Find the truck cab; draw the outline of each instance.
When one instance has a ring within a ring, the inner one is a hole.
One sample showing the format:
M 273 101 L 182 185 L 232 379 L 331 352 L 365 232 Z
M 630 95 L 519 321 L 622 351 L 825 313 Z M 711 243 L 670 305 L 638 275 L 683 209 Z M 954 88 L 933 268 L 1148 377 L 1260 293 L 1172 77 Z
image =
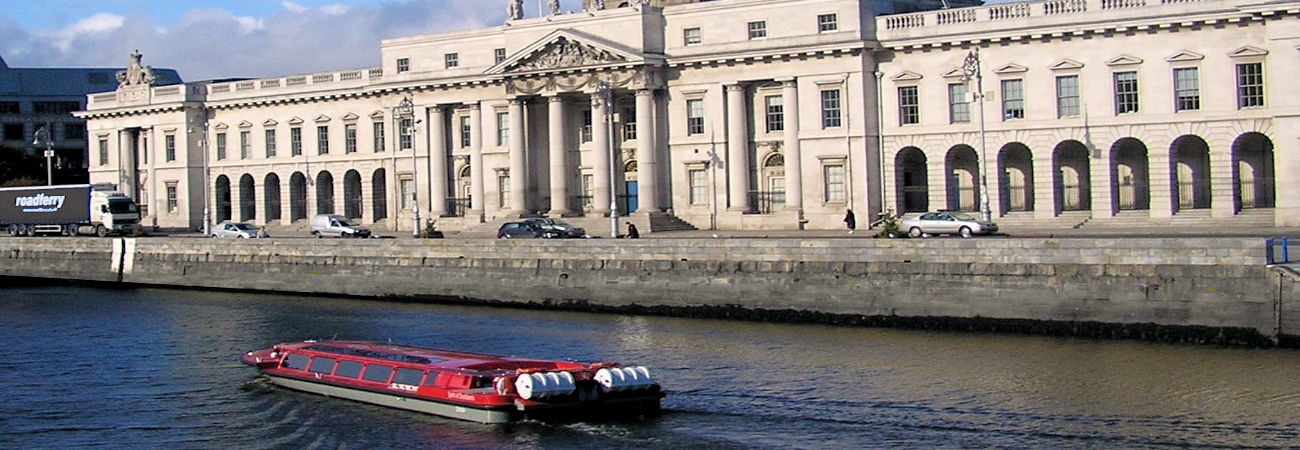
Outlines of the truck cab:
M 90 204 L 90 211 L 96 234 L 102 237 L 112 232 L 122 234 L 130 232 L 134 225 L 140 222 L 140 213 L 138 205 L 129 197 L 121 192 L 114 190 L 101 190 L 97 189 L 91 191 Z

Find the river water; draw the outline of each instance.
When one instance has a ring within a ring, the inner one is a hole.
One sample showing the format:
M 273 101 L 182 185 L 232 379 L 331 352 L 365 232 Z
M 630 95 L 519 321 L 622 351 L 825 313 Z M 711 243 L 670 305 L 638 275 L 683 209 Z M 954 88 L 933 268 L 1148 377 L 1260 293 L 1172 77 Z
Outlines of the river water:
M 1056 448 L 1277 447 L 1300 446 L 1300 352 L 1293 350 L 1227 348 L 1002 335 L 979 335 L 592 314 L 243 293 L 46 286 L 0 287 L 0 448 L 138 447 L 155 448 L 862 448 L 901 447 Z M 236 359 L 242 352 L 284 341 L 331 337 L 380 341 L 530 357 L 615 361 L 648 365 L 667 392 L 662 416 L 648 420 L 607 423 L 481 425 L 300 393 L 269 385 Z

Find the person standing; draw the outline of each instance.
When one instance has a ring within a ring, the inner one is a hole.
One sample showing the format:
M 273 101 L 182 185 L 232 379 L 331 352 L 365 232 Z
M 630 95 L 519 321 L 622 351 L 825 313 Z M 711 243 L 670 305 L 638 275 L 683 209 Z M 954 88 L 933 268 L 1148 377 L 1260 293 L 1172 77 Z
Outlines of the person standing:
M 635 225 L 631 222 L 627 222 L 627 227 L 628 229 L 626 237 L 629 239 L 635 239 L 639 238 L 639 233 Z
M 849 231 L 849 235 L 853 233 L 856 227 L 856 221 L 855 216 L 852 210 L 848 209 L 843 221 L 848 229 Z

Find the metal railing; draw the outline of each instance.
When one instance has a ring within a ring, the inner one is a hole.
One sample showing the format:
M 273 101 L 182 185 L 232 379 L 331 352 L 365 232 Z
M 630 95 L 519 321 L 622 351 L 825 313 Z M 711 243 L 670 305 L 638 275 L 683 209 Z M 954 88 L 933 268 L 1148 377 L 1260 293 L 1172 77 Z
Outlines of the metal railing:
M 466 215 L 466 211 L 470 209 L 472 205 L 471 199 L 467 198 L 448 198 L 446 202 L 446 206 L 448 214 L 453 217 L 463 217 Z

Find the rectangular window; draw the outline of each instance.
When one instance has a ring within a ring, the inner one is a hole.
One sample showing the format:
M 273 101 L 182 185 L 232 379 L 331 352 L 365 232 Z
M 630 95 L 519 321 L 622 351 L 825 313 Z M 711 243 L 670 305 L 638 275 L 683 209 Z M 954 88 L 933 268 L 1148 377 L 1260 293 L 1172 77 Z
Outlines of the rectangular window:
M 308 355 L 298 354 L 288 354 L 282 361 L 281 365 L 286 368 L 298 370 L 306 370 L 309 359 Z
M 820 91 L 822 115 L 822 122 L 823 128 L 832 128 L 841 126 L 841 115 L 840 90 L 836 89 Z
M 321 374 L 328 374 L 333 373 L 336 360 L 333 358 L 317 356 L 313 358 L 308 369 L 311 372 Z
M 144 137 L 140 146 L 138 156 L 142 164 L 148 164 L 149 157 L 151 150 L 148 137 Z
M 272 158 L 276 156 L 276 134 L 274 129 L 267 129 L 265 132 L 265 156 L 268 158 Z
M 25 134 L 24 125 L 20 123 L 11 123 L 7 124 L 4 124 L 3 130 L 5 140 L 25 140 Z
M 970 110 L 969 85 L 966 83 L 952 83 L 948 85 L 949 99 L 950 123 L 970 123 Z
M 1002 98 L 1003 120 L 1023 119 L 1025 114 L 1024 105 L 1023 80 L 1017 79 L 1012 80 L 1002 80 Z
M 591 108 L 583 111 L 582 122 L 580 133 L 581 142 L 585 143 L 593 141 L 592 131 L 593 121 Z
M 86 134 L 85 125 L 80 123 L 63 123 L 64 130 L 63 137 L 66 140 L 80 140 L 84 139 Z
M 409 58 L 399 58 L 396 63 L 397 67 L 397 73 L 402 73 L 406 72 L 410 70 L 410 62 Z
M 472 144 L 472 130 L 469 116 L 461 116 L 459 120 L 460 124 L 460 140 L 462 148 L 469 148 Z
M 176 136 L 173 134 L 167 134 L 164 136 L 165 150 L 165 161 L 167 162 L 176 161 Z
M 498 112 L 496 115 L 497 128 L 496 145 L 499 146 L 506 146 L 509 140 L 509 112 Z
M 773 132 L 783 131 L 784 127 L 783 97 L 778 95 L 771 95 L 764 98 L 765 108 L 765 130 L 770 133 Z
M 818 26 L 818 32 L 826 32 L 837 31 L 838 27 L 837 16 L 836 14 L 821 14 L 817 16 Z
M 704 110 L 703 99 L 689 99 L 686 101 L 687 111 L 687 129 L 688 135 L 700 135 L 704 133 Z
M 583 174 L 581 177 L 581 187 L 582 191 L 581 204 L 581 208 L 585 211 L 589 211 L 593 209 L 594 183 L 594 175 L 590 174 Z
M 1119 72 L 1113 74 L 1114 82 L 1115 106 L 1115 113 L 1118 114 L 1138 113 L 1139 109 L 1138 84 L 1137 72 L 1133 71 Z
M 825 190 L 824 195 L 826 203 L 841 203 L 845 201 L 845 187 L 844 166 L 836 164 L 824 166 L 824 170 Z
M 373 152 L 378 153 L 385 152 L 386 147 L 385 144 L 385 129 L 384 122 L 375 122 L 372 124 L 373 132 Z
M 401 118 L 398 123 L 399 129 L 399 144 L 400 150 L 412 150 L 414 142 L 413 136 L 414 126 L 412 118 Z
M 766 27 L 766 21 L 755 21 L 747 23 L 748 35 L 748 39 L 755 39 L 764 38 L 767 36 Z
M 398 368 L 393 378 L 392 383 L 397 384 L 401 384 L 411 386 L 418 386 L 424 374 L 422 370 L 407 368 Z
M 21 112 L 20 103 L 16 101 L 0 101 L 0 114 L 20 114 Z
M 498 64 L 502 62 L 507 58 L 506 49 L 504 48 L 495 48 L 494 51 L 494 64 Z
M 226 146 L 227 144 L 226 133 L 218 133 L 216 137 L 217 147 L 216 160 L 224 160 L 226 157 Z
M 356 124 L 345 124 L 345 153 L 353 153 L 357 152 L 356 132 L 357 134 Z
M 702 43 L 702 38 L 701 29 L 698 27 L 694 27 L 690 28 L 683 29 L 683 37 L 685 46 L 697 45 Z
M 444 55 L 445 68 L 449 69 L 458 67 L 458 53 L 448 53 Z
M 1056 89 L 1058 117 L 1075 117 L 1080 115 L 1079 88 L 1079 80 L 1077 75 L 1056 76 Z
M 303 154 L 302 143 L 302 133 L 300 127 L 291 127 L 291 156 L 299 156 Z
M 325 155 L 329 153 L 329 145 L 328 126 L 317 126 L 318 134 L 318 155 Z
M 393 368 L 392 366 L 381 365 L 377 364 L 370 364 L 365 367 L 362 379 L 369 381 L 381 383 L 387 383 L 392 374 Z
M 498 175 L 498 198 L 499 202 L 498 207 L 505 208 L 510 203 L 510 175 L 506 174 Z
M 1181 68 L 1174 69 L 1175 95 L 1175 111 L 1200 110 L 1199 82 L 1199 77 L 1198 68 Z
M 102 166 L 107 165 L 108 161 L 108 143 L 107 139 L 99 139 L 98 142 L 98 155 L 99 165 Z
M 1262 63 L 1236 64 L 1237 80 L 1238 104 L 1238 108 L 1247 108 L 1260 107 L 1264 106 L 1264 82 L 1262 68 Z
M 899 114 L 899 121 L 900 125 L 919 124 L 919 94 L 917 86 L 905 86 L 898 88 Z
M 339 362 L 333 376 L 349 378 L 355 378 L 360 375 L 362 367 L 362 363 L 355 361 L 349 361 L 345 360 Z
M 251 131 L 240 131 L 240 159 L 247 159 L 250 157 L 251 147 Z
M 38 101 L 33 103 L 33 111 L 37 114 L 67 114 L 80 109 L 80 102 L 54 101 Z
M 623 111 L 623 141 L 632 141 L 637 139 L 637 123 L 636 108 L 625 108 Z
M 166 194 L 166 203 L 169 212 L 174 213 L 178 211 L 178 197 L 177 182 L 168 182 L 165 184 Z
M 414 208 L 415 202 L 414 194 L 415 194 L 414 182 L 412 178 L 406 177 L 399 180 L 399 186 L 401 197 L 401 203 L 400 207 L 405 210 L 410 210 Z
M 689 170 L 690 195 L 689 202 L 693 205 L 704 205 L 707 201 L 706 171 L 702 169 Z

